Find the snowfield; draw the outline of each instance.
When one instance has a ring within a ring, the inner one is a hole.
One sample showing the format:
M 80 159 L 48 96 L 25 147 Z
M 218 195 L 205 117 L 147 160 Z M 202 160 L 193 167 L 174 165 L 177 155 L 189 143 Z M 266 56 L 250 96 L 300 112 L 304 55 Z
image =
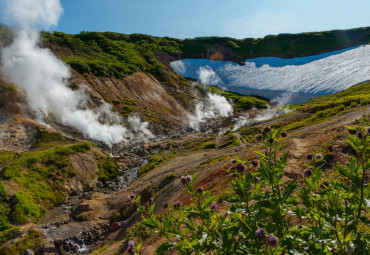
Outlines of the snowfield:
M 313 56 L 287 59 L 283 59 L 272 57 L 264 57 L 246 60 L 244 67 L 229 61 L 214 61 L 206 59 L 187 59 L 171 62 L 171 68 L 184 77 L 193 78 L 198 80 L 204 84 L 215 85 L 230 91 L 246 95 L 257 95 L 276 100 L 283 104 L 290 103 L 297 104 L 318 96 L 326 95 L 336 93 L 345 89 L 355 84 L 365 81 L 370 80 L 370 45 L 354 47 L 338 51 Z

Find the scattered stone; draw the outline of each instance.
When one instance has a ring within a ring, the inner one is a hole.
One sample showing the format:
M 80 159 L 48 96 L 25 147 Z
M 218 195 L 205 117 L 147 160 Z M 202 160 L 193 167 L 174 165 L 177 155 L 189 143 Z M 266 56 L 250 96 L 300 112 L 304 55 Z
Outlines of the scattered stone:
M 21 236 L 22 232 L 22 230 L 14 230 L 12 233 L 13 238 L 17 238 L 17 237 Z
M 90 210 L 90 205 L 87 203 L 83 203 L 79 205 L 78 205 L 76 209 L 76 211 L 81 212 L 79 213 L 83 212 L 86 212 Z
M 50 253 L 54 253 L 56 252 L 56 248 L 55 248 L 54 244 L 50 243 L 47 243 L 43 245 L 43 249 L 41 249 L 45 252 Z
M 97 188 L 103 188 L 103 184 L 101 182 L 97 182 L 96 185 Z
M 32 250 L 28 249 L 26 249 L 23 254 L 26 255 L 34 255 L 34 252 Z

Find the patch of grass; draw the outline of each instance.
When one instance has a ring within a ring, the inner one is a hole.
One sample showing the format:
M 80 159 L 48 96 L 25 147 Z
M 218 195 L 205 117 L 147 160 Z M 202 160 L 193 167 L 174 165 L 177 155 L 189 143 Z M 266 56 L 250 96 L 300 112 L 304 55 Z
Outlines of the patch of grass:
M 239 131 L 241 135 L 244 140 L 245 141 L 249 143 L 255 142 L 255 135 L 260 133 L 261 129 L 257 127 L 247 127 L 239 129 Z
M 42 237 L 40 233 L 33 229 L 30 229 L 28 235 L 16 243 L 15 244 L 11 244 L 1 247 L 0 251 L 0 255 L 19 254 L 23 254 L 24 250 L 29 249 L 33 250 L 37 254 L 41 251 L 42 245 Z
M 6 162 L 12 159 L 13 159 L 16 154 L 15 152 L 4 151 L 0 151 L 0 166 L 2 165 Z
M 246 96 L 235 93 L 229 92 L 227 92 L 217 87 L 213 86 L 209 86 L 208 85 L 207 90 L 215 94 L 217 94 L 221 95 L 230 100 L 233 102 L 233 107 L 234 111 L 238 111 L 249 110 L 253 108 L 262 109 L 266 109 L 268 105 L 268 101 L 267 99 L 263 99 L 260 97 L 250 96 Z
M 338 116 L 357 108 L 368 105 L 370 104 L 370 83 L 367 82 L 362 84 L 356 85 L 348 89 L 333 95 L 326 96 L 313 99 L 309 101 L 293 107 L 295 109 L 302 112 L 310 114 L 309 115 L 297 120 L 293 120 L 292 122 L 283 124 L 285 130 L 292 130 L 309 125 L 316 124 L 320 123 L 324 121 L 328 121 L 331 117 Z
M 151 157 L 148 163 L 141 167 L 138 173 L 139 177 L 149 172 L 163 164 L 175 158 L 176 156 L 176 152 L 173 152 L 173 153 L 163 157 L 159 154 L 156 154 Z
M 221 148 L 226 148 L 240 145 L 241 143 L 239 139 L 238 140 L 237 136 L 231 133 L 228 133 L 226 136 L 226 138 L 223 144 L 218 147 Z
M 99 169 L 98 173 L 99 179 L 100 181 L 104 182 L 115 179 L 116 178 L 120 175 L 119 168 L 116 162 L 110 157 L 108 157 L 104 162 L 100 162 L 99 165 Z
M 75 144 L 55 147 L 45 150 L 40 151 L 36 150 L 23 153 L 16 159 L 3 167 L 2 175 L 6 180 L 16 182 L 19 187 L 16 193 L 9 201 L 5 202 L 6 197 L 4 193 L 2 196 L 3 200 L 3 205 L 6 209 L 8 203 L 11 211 L 6 214 L 2 214 L 2 218 L 7 219 L 16 224 L 23 224 L 28 222 L 29 220 L 36 221 L 43 211 L 64 202 L 66 195 L 65 190 L 61 183 L 63 180 L 63 176 L 68 177 L 69 173 L 66 168 L 68 164 L 67 156 L 80 152 L 85 152 L 90 149 L 91 145 L 88 141 Z
M 51 148 L 56 146 L 60 146 L 69 144 L 73 144 L 73 140 L 65 137 L 60 133 L 53 132 L 49 132 L 39 127 L 37 127 L 37 134 L 36 136 L 37 142 L 35 146 L 35 149 L 39 150 L 43 150 Z
M 24 224 L 28 222 L 30 217 L 34 221 L 39 218 L 44 211 L 42 207 L 38 206 L 33 200 L 30 195 L 25 192 L 18 192 L 12 197 L 11 202 L 12 205 L 13 203 L 10 216 L 12 221 L 16 224 Z
M 105 245 L 100 248 L 91 253 L 91 255 L 97 255 L 106 250 L 107 250 L 108 246 L 109 245 Z
M 10 228 L 0 232 L 0 245 L 12 239 L 13 237 L 13 232 L 20 229 L 21 228 Z M 1 253 L 1 248 L 0 250 L 0 255 Z M 7 253 L 10 254 L 14 254 L 12 253 Z

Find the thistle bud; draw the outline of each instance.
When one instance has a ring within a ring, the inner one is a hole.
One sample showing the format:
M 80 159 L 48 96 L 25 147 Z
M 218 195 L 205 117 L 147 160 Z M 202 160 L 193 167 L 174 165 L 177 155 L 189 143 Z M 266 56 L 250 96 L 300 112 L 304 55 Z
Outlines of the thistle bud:
M 270 137 L 272 138 L 269 138 L 269 142 L 271 145 L 274 141 L 274 138 Z
M 310 169 L 306 169 L 306 171 L 305 169 L 303 173 L 304 177 L 308 178 L 312 176 L 312 170 Z
M 204 190 L 202 186 L 200 186 L 197 188 L 197 192 L 201 194 L 201 192 L 202 194 Z
M 316 154 L 315 159 L 317 160 L 321 160 L 323 158 L 322 154 Z
M 256 143 L 257 142 L 263 141 L 262 140 L 263 138 L 261 134 L 259 134 L 255 136 Z
M 313 156 L 313 155 L 314 154 L 311 153 L 307 154 L 306 158 L 309 160 L 312 160 Z
M 261 228 L 258 228 L 255 232 L 256 236 L 261 237 L 265 237 L 266 236 L 266 232 L 265 229 Z
M 256 160 L 252 160 L 251 163 L 253 166 L 254 167 L 259 167 L 259 161 L 255 159 Z
M 285 131 L 281 132 L 281 137 L 285 138 L 286 136 L 287 138 L 287 133 L 288 132 Z
M 268 247 L 273 248 L 277 248 L 278 244 L 278 238 L 274 236 L 270 235 L 271 236 L 267 236 L 266 239 L 266 243 Z
M 188 184 L 189 181 L 190 183 L 192 179 L 192 175 L 189 175 L 185 177 L 185 179 Z
M 271 128 L 268 126 L 267 126 L 263 128 L 261 132 L 263 134 L 265 134 L 271 131 Z
M 210 207 L 212 210 L 216 210 L 217 208 L 217 203 L 216 202 L 212 202 Z
M 168 208 L 169 204 L 168 206 L 168 202 L 164 202 L 162 206 L 164 209 Z
M 237 172 L 241 173 L 242 172 L 245 170 L 245 165 L 241 163 L 238 163 L 236 166 L 236 168 Z

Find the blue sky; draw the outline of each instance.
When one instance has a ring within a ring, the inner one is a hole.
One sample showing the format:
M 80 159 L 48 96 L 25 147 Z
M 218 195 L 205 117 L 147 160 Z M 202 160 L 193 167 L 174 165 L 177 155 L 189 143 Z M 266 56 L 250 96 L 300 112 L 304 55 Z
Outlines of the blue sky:
M 167 36 L 179 38 L 190 38 L 200 36 L 226 36 L 238 38 L 255 37 L 262 37 L 269 34 L 306 32 L 339 29 L 345 29 L 366 26 L 370 26 L 370 0 L 364 0 L 242 0 L 60 0 L 65 11 L 55 30 L 70 33 L 78 33 L 82 31 L 111 31 L 125 33 L 142 33 L 159 36 Z

